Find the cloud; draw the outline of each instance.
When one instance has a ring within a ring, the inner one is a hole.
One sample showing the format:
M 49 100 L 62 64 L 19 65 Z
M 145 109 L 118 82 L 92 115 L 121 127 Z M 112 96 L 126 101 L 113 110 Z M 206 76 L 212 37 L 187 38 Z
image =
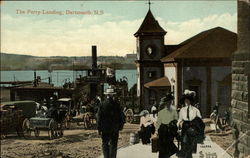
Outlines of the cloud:
M 162 27 L 166 29 L 168 33 L 165 37 L 167 44 L 177 44 L 203 31 L 219 26 L 227 29 L 234 32 L 237 32 L 237 15 L 236 13 L 232 15 L 228 13 L 224 13 L 226 14 L 216 15 L 211 15 L 206 17 L 202 19 L 197 18 L 186 21 L 178 22 L 165 21 L 165 20 L 159 17 L 157 17 L 157 19 L 161 25 Z
M 3 14 L 1 21 L 1 51 L 10 53 L 25 54 L 44 56 L 53 56 L 57 55 L 70 56 L 80 56 L 91 55 L 91 45 L 97 45 L 98 55 L 124 55 L 133 52 L 136 48 L 136 40 L 133 35 L 137 30 L 141 24 L 143 19 L 130 20 L 125 20 L 124 17 L 118 17 L 108 14 L 96 16 L 68 17 L 66 18 L 50 20 L 41 18 L 33 19 L 26 17 L 13 17 L 9 15 Z M 195 18 L 191 20 L 178 22 L 172 21 L 168 21 L 159 17 L 157 19 L 162 27 L 168 32 L 165 38 L 165 44 L 177 44 L 185 40 L 202 31 L 215 27 L 220 26 L 232 31 L 236 32 L 237 28 L 237 15 L 225 13 L 220 15 L 211 15 L 201 19 Z

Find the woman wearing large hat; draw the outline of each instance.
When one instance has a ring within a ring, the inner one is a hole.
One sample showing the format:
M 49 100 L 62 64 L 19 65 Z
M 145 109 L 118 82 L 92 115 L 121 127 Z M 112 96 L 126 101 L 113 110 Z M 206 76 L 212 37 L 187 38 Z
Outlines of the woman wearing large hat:
M 161 99 L 160 104 L 160 109 L 161 109 L 158 114 L 157 122 L 156 123 L 156 127 L 158 131 L 159 141 L 159 158 L 168 158 L 170 157 L 178 151 L 178 149 L 173 142 L 175 136 L 176 138 L 177 134 L 177 131 L 178 129 L 176 124 L 177 122 L 178 117 L 176 109 L 172 107 L 172 102 L 174 98 L 171 93 L 168 93 L 166 96 Z
M 182 122 L 187 121 L 191 121 L 195 118 L 197 117 L 201 118 L 201 115 L 199 110 L 194 106 L 194 102 L 196 94 L 194 91 L 186 90 L 185 90 L 183 95 L 181 99 L 182 103 L 183 101 L 184 107 L 181 108 L 179 115 L 178 125 L 180 125 Z
M 197 139 L 201 134 L 203 140 L 204 129 L 205 127 L 203 122 L 202 121 L 200 111 L 194 106 L 194 102 L 196 93 L 194 91 L 186 90 L 185 90 L 183 95 L 181 99 L 183 101 L 184 107 L 182 107 L 179 113 L 178 127 L 182 129 L 181 134 L 181 150 L 177 155 L 178 157 L 183 158 L 192 158 L 192 153 L 195 153 L 196 151 L 198 139 Z

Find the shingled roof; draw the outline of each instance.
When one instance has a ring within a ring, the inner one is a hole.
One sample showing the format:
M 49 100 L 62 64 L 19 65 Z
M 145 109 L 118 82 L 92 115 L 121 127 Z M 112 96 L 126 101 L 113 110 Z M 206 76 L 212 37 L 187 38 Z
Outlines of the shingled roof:
M 204 58 L 208 59 L 217 58 L 231 58 L 233 52 L 236 51 L 237 47 L 237 34 L 235 33 L 220 27 L 217 27 L 200 33 L 185 41 L 179 44 L 179 48 L 175 50 L 171 53 L 165 57 L 161 59 L 162 62 L 166 62 L 175 61 L 179 59 L 185 59 Z
M 133 35 L 136 37 L 140 35 L 154 34 L 160 34 L 165 35 L 166 33 L 166 31 L 160 26 L 158 22 L 154 17 L 152 13 L 149 8 L 149 10 L 142 23 L 140 27 L 136 33 Z
M 165 77 L 160 78 L 153 81 L 149 82 L 145 84 L 144 83 L 144 87 L 149 88 L 157 88 L 162 87 L 162 88 L 171 86 L 169 79 L 165 76 Z

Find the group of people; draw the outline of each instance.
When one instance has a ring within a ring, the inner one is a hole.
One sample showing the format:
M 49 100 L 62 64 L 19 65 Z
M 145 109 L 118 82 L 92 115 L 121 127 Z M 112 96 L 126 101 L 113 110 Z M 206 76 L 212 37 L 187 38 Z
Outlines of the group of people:
M 153 117 L 150 118 L 148 112 L 141 113 L 141 119 L 139 135 L 142 140 L 142 144 L 149 144 L 151 136 L 155 133 L 156 136 L 159 137 L 158 142 L 159 158 L 168 158 L 175 154 L 181 158 L 192 158 L 192 153 L 196 153 L 197 143 L 204 141 L 204 133 L 205 125 L 202 121 L 200 111 L 194 106 L 195 96 L 195 92 L 186 89 L 181 99 L 183 106 L 180 110 L 178 115 L 176 108 L 172 104 L 174 98 L 171 93 L 167 94 L 166 96 L 162 98 L 159 105 L 160 109 L 155 123 L 151 120 L 155 118 L 155 109 L 153 105 L 152 109 Z M 181 150 L 179 150 L 179 142 L 177 147 L 174 143 L 174 137 L 181 143 Z M 155 125 L 155 129 L 151 126 Z
M 229 110 L 219 110 L 221 105 L 219 102 L 216 102 L 215 107 L 214 105 L 213 110 L 211 114 L 210 113 L 210 117 L 211 121 L 215 124 L 215 131 L 219 132 L 224 130 L 224 129 L 223 125 L 227 125 L 226 124 L 230 125 L 230 114 Z M 224 111 L 224 113 L 219 113 L 219 111 Z
M 168 94 L 161 99 L 160 106 L 163 108 L 157 112 L 157 108 L 152 108 L 153 114 L 153 119 L 149 116 L 149 112 L 145 110 L 141 111 L 140 128 L 139 134 L 143 144 L 150 144 L 150 139 L 152 135 L 156 135 L 159 139 L 158 140 L 159 158 L 168 158 L 175 154 L 181 158 L 192 158 L 192 153 L 196 153 L 197 143 L 204 141 L 204 133 L 205 125 L 202 121 L 200 111 L 194 106 L 194 102 L 195 92 L 187 90 L 186 89 L 182 97 L 183 102 L 183 106 L 178 113 L 174 106 L 172 104 L 174 99 L 172 94 Z M 100 104 L 97 114 L 97 125 L 98 131 L 101 136 L 102 140 L 102 145 L 104 158 L 116 158 L 117 152 L 117 146 L 119 135 L 119 131 L 122 130 L 125 122 L 125 116 L 118 102 L 116 101 L 115 96 L 116 92 L 112 88 L 108 88 L 104 94 L 107 94 L 107 99 Z M 177 147 L 174 143 L 175 137 L 181 144 L 181 150 L 179 150 L 179 142 Z

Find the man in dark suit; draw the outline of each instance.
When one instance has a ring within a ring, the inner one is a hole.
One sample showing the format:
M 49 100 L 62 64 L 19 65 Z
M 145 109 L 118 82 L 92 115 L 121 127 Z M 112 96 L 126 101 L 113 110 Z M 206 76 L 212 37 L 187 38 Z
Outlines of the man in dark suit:
M 108 95 L 107 96 L 107 98 L 100 106 L 97 115 L 97 125 L 98 131 L 102 138 L 102 142 L 103 152 L 104 158 L 116 158 L 117 152 L 117 146 L 119 135 L 119 131 L 122 130 L 123 126 L 125 122 L 125 117 L 122 111 L 119 103 L 114 99 L 115 93 L 114 89 L 110 88 L 108 88 L 104 94 Z

